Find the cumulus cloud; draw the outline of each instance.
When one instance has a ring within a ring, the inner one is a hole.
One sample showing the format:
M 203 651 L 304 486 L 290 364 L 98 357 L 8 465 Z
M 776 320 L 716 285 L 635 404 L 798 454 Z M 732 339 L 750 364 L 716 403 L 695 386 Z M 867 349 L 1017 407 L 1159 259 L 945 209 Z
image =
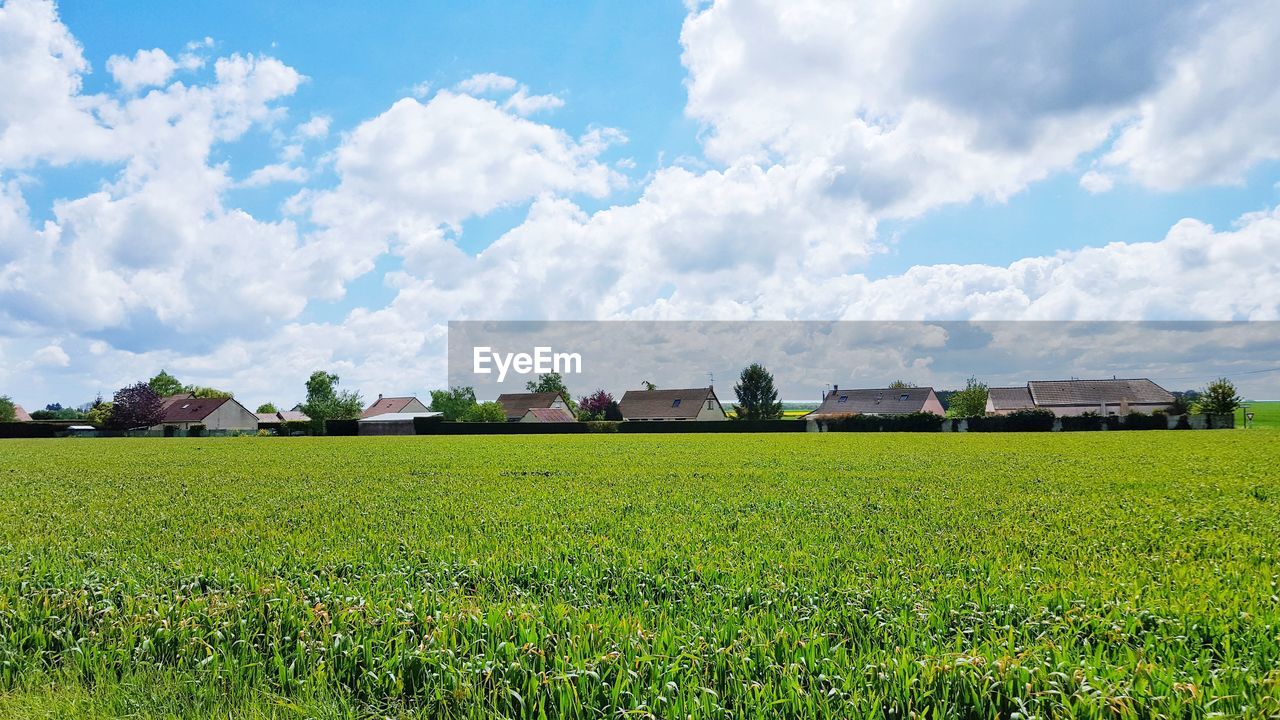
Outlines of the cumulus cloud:
M 156 49 L 107 61 L 118 88 L 84 94 L 85 56 L 48 1 L 8 0 L 0 12 L 0 332 L 23 346 L 0 343 L 4 358 L 65 355 L 80 386 L 109 389 L 137 378 L 139 367 L 169 367 L 192 379 L 271 399 L 320 366 L 369 391 L 421 391 L 444 382 L 444 323 L 450 319 L 696 318 L 1275 319 L 1280 308 L 1279 211 L 1247 215 L 1227 231 L 1189 219 L 1164 236 L 1031 257 L 1002 266 L 922 264 L 894 277 L 868 277 L 864 262 L 882 248 L 878 223 L 981 197 L 1000 201 L 1055 173 L 1070 172 L 1088 192 L 1104 192 L 1120 181 L 1162 189 L 1233 181 L 1280 152 L 1280 94 L 1266 76 L 1280 31 L 1255 3 L 1214 6 L 1009 3 L 979 11 L 963 4 L 737 0 L 693 5 L 681 35 L 691 117 L 703 125 L 704 156 L 650 173 L 629 200 L 596 210 L 630 182 L 606 156 L 626 135 L 603 127 L 572 135 L 536 114 L 565 104 L 508 76 L 481 73 L 433 94 L 425 85 L 351 128 L 335 128 L 324 113 L 289 122 L 284 103 L 305 78 L 275 58 L 233 53 L 214 59 L 212 40 L 194 42 L 175 61 Z M 338 322 L 297 322 L 308 302 L 336 298 L 389 252 L 397 268 L 382 279 L 396 296 L 385 308 L 356 308 Z M 23 194 L 25 178 L 44 166 L 88 161 L 104 167 L 101 187 L 33 212 Z M 255 128 L 267 129 L 280 157 L 237 181 L 215 156 Z M 269 222 L 231 204 L 226 193 L 288 182 L 308 183 L 286 202 L 284 219 Z M 456 241 L 466 221 L 527 204 L 526 217 L 479 252 L 465 253 Z M 175 71 L 210 64 L 213 77 L 189 85 L 168 82 Z M 66 277 L 78 278 L 79 293 L 63 293 Z
M 119 85 L 127 92 L 132 92 L 145 87 L 163 85 L 179 65 L 160 48 L 149 50 L 138 50 L 132 59 L 115 54 L 107 59 L 107 69 Z
M 599 133 L 576 140 L 557 128 L 516 117 L 489 100 L 442 90 L 424 104 L 410 97 L 398 101 L 385 112 L 355 128 L 335 152 L 335 167 L 341 178 L 340 186 L 315 198 L 311 211 L 315 221 L 328 226 L 343 225 L 355 217 L 375 227 L 412 221 L 428 225 L 453 224 L 500 207 L 523 202 L 545 192 L 581 193 L 601 198 L 622 179 L 595 158 L 604 147 Z
M 51 344 L 40 349 L 35 352 L 32 357 L 32 361 L 36 366 L 55 367 L 59 367 L 66 368 L 70 363 L 70 358 L 66 352 L 58 344 Z
M 1093 194 L 1098 194 L 1110 191 L 1114 186 L 1114 179 L 1110 176 L 1091 169 L 1080 177 L 1079 184 L 1086 191 Z
M 682 39 L 689 74 L 689 114 L 706 125 L 708 155 L 724 163 L 746 157 L 779 162 L 824 156 L 848 173 L 839 193 L 884 215 L 909 215 L 979 196 L 1001 201 L 1047 175 L 1071 168 L 1085 152 L 1106 151 L 1106 162 L 1148 186 L 1163 189 L 1236 181 L 1247 168 L 1280 156 L 1280 93 L 1271 77 L 1280 38 L 1280 25 L 1265 2 L 1243 2 L 1211 7 L 1177 3 L 1081 4 L 1010 3 L 981 8 L 961 3 L 903 3 L 736 0 L 696 9 L 685 23 Z

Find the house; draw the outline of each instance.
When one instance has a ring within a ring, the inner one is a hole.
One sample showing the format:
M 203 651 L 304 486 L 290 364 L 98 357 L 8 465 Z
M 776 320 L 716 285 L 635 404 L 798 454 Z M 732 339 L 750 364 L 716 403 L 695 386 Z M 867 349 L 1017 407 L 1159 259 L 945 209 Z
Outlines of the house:
M 623 396 L 619 408 L 625 421 L 710 421 L 727 420 L 724 410 L 712 387 L 666 390 L 629 390 Z
M 274 426 L 289 422 L 309 422 L 310 418 L 303 412 L 296 410 L 280 411 L 273 413 L 255 413 L 258 419 L 259 428 L 266 426 Z
M 986 410 L 987 414 L 1006 415 L 1015 411 L 1032 409 L 1036 407 L 1027 386 L 1019 387 L 993 387 L 988 389 L 988 395 Z
M 399 397 L 383 397 L 380 393 L 377 400 L 368 407 L 362 414 L 361 418 L 366 418 L 389 413 L 417 413 L 428 412 L 429 408 L 413 396 Z
M 565 399 L 558 392 L 539 392 L 537 393 L 507 393 L 499 395 L 497 401 L 502 407 L 506 415 L 508 422 L 516 422 L 522 420 L 530 409 L 559 409 L 572 416 L 570 409 Z
M 18 422 L 31 422 L 32 418 L 22 406 L 14 404 L 15 420 Z
M 552 422 L 574 422 L 575 418 L 568 410 L 556 407 L 549 408 L 531 408 L 526 411 L 525 415 L 520 418 L 519 422 L 539 422 L 543 423 Z
M 186 431 L 195 425 L 203 425 L 206 430 L 223 430 L 256 431 L 258 423 L 257 415 L 246 408 L 233 398 L 196 398 L 189 394 L 167 397 L 162 400 L 163 417 L 160 423 L 150 429 L 163 431 L 167 428 Z
M 1132 412 L 1151 413 L 1155 411 L 1167 411 L 1174 401 L 1172 394 L 1149 379 L 1125 379 L 1030 381 L 1025 388 L 1000 388 L 994 400 L 992 394 L 996 389 L 989 391 L 987 411 L 1002 414 L 1030 407 L 1051 410 L 1056 416 L 1077 416 L 1090 412 L 1102 415 L 1126 415 Z
M 363 436 L 371 435 L 375 436 L 396 435 L 416 435 L 415 419 L 426 418 L 443 419 L 443 413 L 424 411 L 422 412 L 393 412 L 364 417 L 358 420 L 358 435 Z
M 931 413 L 944 416 L 945 411 L 932 387 L 857 389 L 841 390 L 837 385 L 824 395 L 822 404 L 816 409 L 805 415 L 804 419 L 818 419 L 843 415 L 867 414 L 872 415 L 900 415 L 916 413 Z

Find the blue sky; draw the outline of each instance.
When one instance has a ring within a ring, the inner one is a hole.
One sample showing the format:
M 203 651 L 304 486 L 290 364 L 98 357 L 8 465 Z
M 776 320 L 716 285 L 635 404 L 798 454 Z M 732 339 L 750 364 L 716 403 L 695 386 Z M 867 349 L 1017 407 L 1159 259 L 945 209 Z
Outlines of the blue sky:
M 194 5 L 4 0 L 0 5 L 0 82 L 12 90 L 0 114 L 0 390 L 27 404 L 76 403 L 164 367 L 188 380 L 229 387 L 250 400 L 294 400 L 308 371 L 328 367 L 365 392 L 423 392 L 444 383 L 445 324 L 468 319 L 800 319 L 1273 320 L 1280 316 L 1280 216 L 1280 25 L 1264 2 L 1046 5 L 1019 1 L 977 12 L 964 4 L 730 0 L 694 3 L 381 3 L 375 6 L 232 2 Z

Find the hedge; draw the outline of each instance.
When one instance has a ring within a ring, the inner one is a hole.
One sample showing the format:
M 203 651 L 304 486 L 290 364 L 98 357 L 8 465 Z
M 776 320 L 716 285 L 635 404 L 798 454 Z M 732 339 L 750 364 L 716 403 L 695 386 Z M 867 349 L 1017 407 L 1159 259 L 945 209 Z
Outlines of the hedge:
M 821 421 L 827 432 L 940 432 L 944 418 L 936 414 L 924 412 L 894 415 L 849 414 Z

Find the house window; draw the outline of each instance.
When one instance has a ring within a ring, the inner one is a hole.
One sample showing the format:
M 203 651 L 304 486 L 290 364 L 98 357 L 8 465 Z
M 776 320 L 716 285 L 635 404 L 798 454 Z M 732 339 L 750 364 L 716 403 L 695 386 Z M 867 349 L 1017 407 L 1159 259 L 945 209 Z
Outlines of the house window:
M 909 397 L 909 395 L 907 394 L 903 394 L 899 396 L 899 401 L 907 401 Z
M 710 410 L 714 409 L 713 406 L 713 401 L 709 399 L 708 401 L 707 399 L 707 409 Z
M 678 399 L 673 400 L 672 407 L 676 408 L 680 407 L 681 402 L 681 398 L 676 398 Z
M 844 403 L 847 401 L 848 397 L 847 395 L 840 395 L 838 399 L 838 403 Z

